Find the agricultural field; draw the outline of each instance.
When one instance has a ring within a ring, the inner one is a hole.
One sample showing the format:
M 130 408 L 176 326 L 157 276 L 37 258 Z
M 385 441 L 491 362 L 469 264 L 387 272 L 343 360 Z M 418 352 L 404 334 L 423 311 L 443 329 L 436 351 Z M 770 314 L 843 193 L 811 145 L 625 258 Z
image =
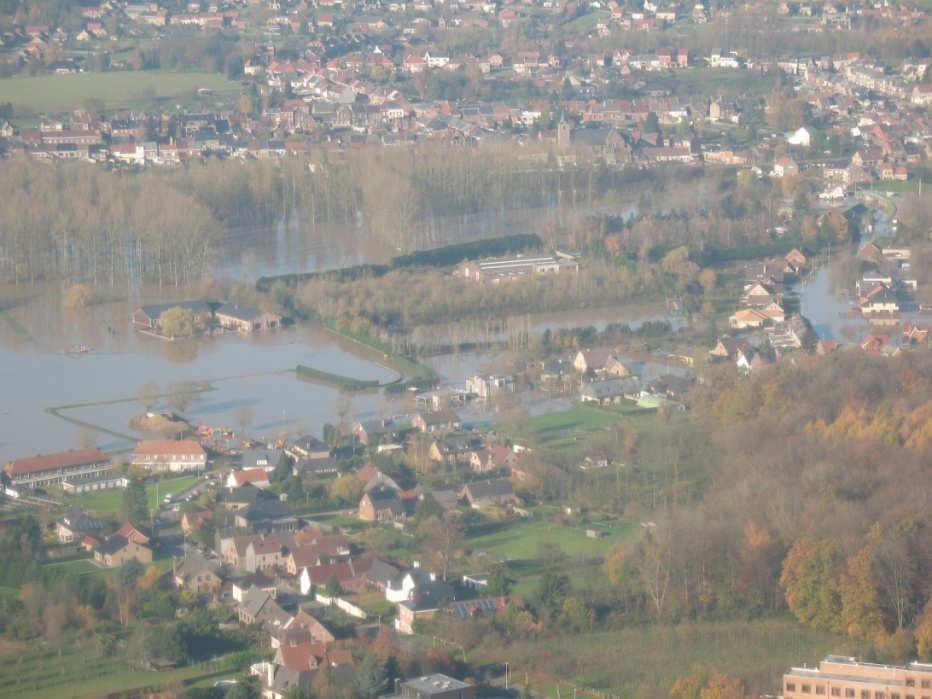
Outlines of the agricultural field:
M 127 72 L 90 73 L 67 75 L 46 75 L 0 79 L 0 103 L 11 102 L 18 117 L 25 112 L 59 111 L 86 106 L 91 101 L 107 107 L 127 107 L 166 98 L 185 99 L 194 98 L 199 89 L 211 90 L 214 97 L 222 96 L 229 97 L 239 92 L 239 84 L 219 74 L 205 73 L 178 73 L 155 71 L 125 71 Z

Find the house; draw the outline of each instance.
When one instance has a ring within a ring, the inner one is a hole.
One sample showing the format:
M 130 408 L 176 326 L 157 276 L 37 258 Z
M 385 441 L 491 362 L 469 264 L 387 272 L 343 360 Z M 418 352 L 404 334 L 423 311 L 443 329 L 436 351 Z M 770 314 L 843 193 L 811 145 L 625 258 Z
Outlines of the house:
M 89 448 L 11 460 L 3 470 L 10 483 L 14 487 L 38 488 L 66 482 L 98 478 L 110 471 L 110 458 L 97 448 Z
M 249 572 L 268 571 L 284 567 L 286 562 L 289 551 L 280 537 L 259 537 L 252 540 L 246 547 L 245 563 L 244 568 Z
M 237 615 L 240 623 L 247 625 L 260 624 L 267 624 L 272 628 L 280 628 L 285 626 L 292 617 L 282 609 L 269 593 L 256 587 L 252 587 L 244 595 L 242 601 L 237 607 Z
M 462 428 L 462 422 L 459 416 L 452 410 L 445 409 L 436 411 L 420 413 L 416 415 L 412 421 L 412 426 L 422 432 L 432 433 L 436 432 L 457 430 Z
M 483 448 L 471 452 L 469 461 L 471 470 L 476 473 L 484 473 L 501 469 L 510 468 L 515 461 L 517 456 L 512 449 L 504 445 L 495 444 L 491 444 Z
M 751 328 L 762 328 L 769 318 L 763 313 L 755 309 L 748 309 L 740 309 L 734 313 L 729 318 L 729 326 L 734 329 L 741 330 Z
M 812 333 L 811 329 L 807 321 L 801 315 L 795 315 L 786 321 L 776 324 L 771 328 L 767 332 L 771 347 L 775 349 L 798 349 L 806 345 Z
M 220 327 L 244 333 L 249 333 L 280 327 L 282 320 L 282 316 L 267 312 L 254 307 L 243 305 L 226 303 L 217 308 L 214 315 Z
M 184 534 L 189 535 L 205 526 L 212 524 L 214 515 L 211 509 L 204 508 L 198 510 L 183 512 L 181 519 L 181 529 Z
M 228 489 L 233 490 L 249 484 L 259 489 L 264 489 L 270 487 L 269 472 L 262 468 L 232 470 L 227 477 L 225 484 Z
M 507 609 L 509 602 L 509 598 L 500 596 L 459 601 L 453 601 L 446 607 L 446 611 L 455 617 L 463 620 L 485 615 L 495 615 L 503 612 Z
M 587 383 L 582 386 L 580 392 L 580 400 L 585 403 L 594 403 L 604 405 L 618 403 L 624 399 L 635 400 L 640 397 L 642 385 L 639 377 L 630 377 L 625 379 L 612 379 Z
M 723 361 L 727 360 L 737 362 L 742 360 L 743 357 L 748 364 L 753 356 L 754 350 L 752 346 L 745 340 L 725 337 L 721 339 L 712 350 L 708 351 L 711 361 Z
M 509 280 L 521 278 L 537 274 L 557 274 L 561 272 L 578 272 L 578 261 L 564 254 L 553 253 L 545 255 L 521 255 L 505 258 L 490 258 L 477 261 L 467 262 L 460 267 L 459 273 L 463 278 L 481 282 L 489 281 L 494 284 Z
M 285 459 L 285 453 L 282 449 L 276 448 L 250 448 L 243 451 L 241 459 L 241 467 L 244 470 L 261 469 L 271 472 Z
M 312 435 L 305 435 L 292 443 L 285 448 L 285 453 L 296 460 L 301 459 L 322 459 L 330 457 L 330 448 L 320 440 Z
M 404 521 L 407 517 L 406 507 L 400 496 L 400 491 L 387 487 L 381 486 L 364 493 L 358 507 L 358 516 L 362 521 L 371 522 L 391 522 Z
M 213 594 L 219 591 L 222 581 L 219 575 L 219 563 L 207 559 L 198 552 L 189 552 L 181 562 L 174 558 L 172 562 L 174 585 L 180 589 L 185 589 L 200 594 Z
M 133 542 L 143 546 L 148 545 L 150 540 L 148 536 L 141 531 L 130 522 L 124 522 L 115 534 L 124 537 Z
M 61 483 L 62 491 L 71 495 L 76 495 L 110 489 L 126 489 L 129 485 L 130 479 L 125 476 L 118 475 L 111 471 L 105 471 L 96 477 L 70 481 L 65 481 Z
M 476 440 L 468 434 L 447 434 L 433 440 L 428 450 L 428 456 L 433 461 L 443 463 L 454 464 L 468 462 L 470 458 L 470 452 Z
M 900 308 L 899 302 L 895 293 L 886 285 L 882 283 L 877 283 L 865 294 L 859 298 L 859 302 L 863 315 L 868 316 L 872 315 L 895 314 L 899 312 Z
M 617 357 L 612 350 L 602 348 L 579 350 L 573 361 L 574 369 L 583 374 L 591 374 L 611 376 L 621 378 L 629 376 L 631 372 Z
M 782 155 L 777 158 L 774 163 L 773 172 L 773 176 L 780 178 L 795 176 L 799 175 L 799 168 L 794 159 L 787 155 Z
M 199 471 L 206 467 L 207 459 L 206 450 L 195 440 L 154 440 L 140 442 L 135 448 L 132 455 L 132 465 L 153 472 L 182 472 L 194 470 Z
M 180 308 L 191 312 L 198 324 L 205 322 L 213 317 L 214 310 L 222 305 L 218 302 L 212 301 L 196 300 L 198 301 L 185 301 L 143 306 L 136 309 L 133 314 L 132 319 L 133 324 L 137 329 L 159 331 L 161 327 L 163 313 L 171 309 Z
M 272 496 L 268 498 L 258 498 L 244 508 L 237 510 L 234 516 L 234 523 L 236 527 L 262 534 L 296 531 L 300 527 L 301 521 L 294 516 L 290 507 Z M 255 488 L 250 483 L 237 491 L 246 488 Z
M 504 506 L 518 504 L 520 501 L 516 495 L 510 480 L 506 478 L 476 482 L 467 484 L 461 492 L 461 498 L 465 498 L 473 509 L 482 509 L 495 506 Z
M 65 515 L 55 523 L 56 536 L 61 543 L 68 544 L 80 541 L 86 535 L 98 536 L 107 527 L 103 521 L 79 512 L 72 512 Z
M 273 649 L 286 645 L 295 645 L 308 642 L 327 645 L 333 643 L 336 639 L 332 632 L 321 622 L 303 609 L 299 609 L 294 617 L 282 628 L 272 635 L 270 641 Z
M 513 376 L 487 375 L 475 375 L 467 378 L 467 391 L 472 394 L 480 398 L 485 399 L 493 397 L 498 394 L 515 392 L 515 382 Z
M 477 695 L 476 687 L 465 683 L 443 674 L 434 674 L 407 680 L 403 682 L 397 682 L 395 696 L 401 699 L 475 699 Z
M 390 419 L 383 418 L 374 420 L 358 422 L 355 423 L 352 431 L 355 438 L 362 444 L 366 446 L 373 446 L 398 432 L 399 428 L 394 421 Z
M 780 296 L 775 290 L 760 282 L 754 282 L 745 286 L 744 293 L 742 300 L 743 305 L 751 308 L 768 306 L 779 301 Z
M 125 536 L 114 534 L 107 538 L 99 545 L 94 553 L 95 560 L 101 565 L 108 568 L 119 567 L 133 559 L 141 563 L 151 563 L 153 559 L 151 549 Z

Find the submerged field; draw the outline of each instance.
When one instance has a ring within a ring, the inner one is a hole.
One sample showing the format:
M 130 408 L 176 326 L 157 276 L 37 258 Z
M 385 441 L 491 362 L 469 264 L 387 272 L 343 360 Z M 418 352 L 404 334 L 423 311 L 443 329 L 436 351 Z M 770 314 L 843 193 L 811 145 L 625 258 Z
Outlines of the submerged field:
M 18 115 L 24 110 L 37 111 L 52 111 L 84 106 L 90 101 L 98 101 L 107 106 L 125 106 L 162 98 L 194 98 L 200 88 L 210 90 L 215 94 L 222 93 L 233 94 L 239 90 L 238 84 L 219 74 L 194 72 L 190 73 L 179 73 L 155 71 L 125 71 L 127 72 L 89 73 L 66 75 L 45 75 L 30 77 L 15 77 L 0 80 L 0 103 L 11 102 Z

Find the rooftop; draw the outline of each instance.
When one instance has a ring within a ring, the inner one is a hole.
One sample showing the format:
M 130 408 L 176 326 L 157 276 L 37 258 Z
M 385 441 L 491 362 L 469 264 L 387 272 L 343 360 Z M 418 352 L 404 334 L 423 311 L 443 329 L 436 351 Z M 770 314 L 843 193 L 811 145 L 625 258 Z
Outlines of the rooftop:
M 90 448 L 17 459 L 9 462 L 5 469 L 9 475 L 19 475 L 63 468 L 70 468 L 108 462 L 109 458 L 97 448 Z

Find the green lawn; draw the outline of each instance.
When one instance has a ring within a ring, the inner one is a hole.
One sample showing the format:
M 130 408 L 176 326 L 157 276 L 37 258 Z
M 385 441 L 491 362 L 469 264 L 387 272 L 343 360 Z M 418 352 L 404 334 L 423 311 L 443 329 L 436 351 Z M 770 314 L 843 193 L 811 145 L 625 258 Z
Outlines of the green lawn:
M 591 557 L 602 556 L 620 541 L 630 537 L 637 527 L 631 522 L 612 520 L 585 525 L 564 525 L 551 521 L 527 519 L 518 521 L 490 524 L 480 528 L 477 533 L 467 538 L 466 544 L 478 552 L 482 551 L 495 560 L 504 559 L 522 559 L 535 558 L 542 543 L 551 544 L 568 556 L 581 557 Z M 602 538 L 594 539 L 586 537 L 586 532 L 589 528 L 604 532 Z
M 71 641 L 62 645 L 61 654 L 55 649 L 36 644 L 28 648 L 13 649 L 0 655 L 0 695 L 28 699 L 57 699 L 61 697 L 80 699 L 103 696 L 107 693 L 141 687 L 164 687 L 186 681 L 192 682 L 200 678 L 223 674 L 224 663 L 191 666 L 163 672 L 130 669 L 122 658 L 114 656 L 102 656 L 96 649 L 79 647 Z M 228 670 L 224 676 L 231 675 Z
M 19 114 L 22 110 L 45 111 L 63 110 L 83 106 L 90 100 L 98 100 L 107 106 L 129 106 L 159 98 L 193 98 L 199 88 L 212 89 L 216 94 L 233 95 L 239 93 L 239 84 L 219 74 L 205 73 L 177 73 L 157 71 L 129 71 L 106 73 L 87 73 L 72 75 L 47 75 L 0 79 L 0 103 L 11 102 Z
M 915 179 L 905 181 L 884 181 L 876 182 L 871 185 L 872 189 L 877 191 L 899 193 L 918 191 L 919 185 L 919 181 Z M 924 188 L 929 184 L 924 183 Z
M 505 648 L 483 646 L 483 653 L 498 662 L 509 660 L 515 684 L 522 683 L 526 672 L 530 674 L 532 688 L 556 698 L 556 682 L 561 683 L 561 697 L 573 696 L 573 685 L 627 697 L 666 697 L 675 681 L 697 665 L 715 668 L 745 680 L 750 695 L 778 693 L 782 673 L 792 665 L 816 661 L 829 653 L 845 653 L 853 650 L 851 640 L 802 626 L 790 618 L 749 621 L 685 623 L 677 626 L 634 627 L 579 635 L 561 634 L 544 639 L 513 641 Z
M 121 512 L 124 491 L 120 489 L 112 489 L 74 496 L 63 496 L 64 501 L 68 507 L 95 513 L 101 516 L 117 516 Z M 146 492 L 151 511 L 159 506 L 159 500 L 163 499 L 168 493 L 175 494 L 193 487 L 198 481 L 198 477 L 193 475 L 174 478 L 164 478 L 157 483 L 151 482 L 146 484 Z
M 558 450 L 565 450 L 577 447 L 580 439 L 590 433 L 600 431 L 627 420 L 641 420 L 654 414 L 655 410 L 643 409 L 627 401 L 619 405 L 607 407 L 602 407 L 590 404 L 576 403 L 569 410 L 541 415 L 525 420 L 518 424 L 507 424 L 500 427 L 507 434 L 518 440 L 529 440 L 547 448 Z

